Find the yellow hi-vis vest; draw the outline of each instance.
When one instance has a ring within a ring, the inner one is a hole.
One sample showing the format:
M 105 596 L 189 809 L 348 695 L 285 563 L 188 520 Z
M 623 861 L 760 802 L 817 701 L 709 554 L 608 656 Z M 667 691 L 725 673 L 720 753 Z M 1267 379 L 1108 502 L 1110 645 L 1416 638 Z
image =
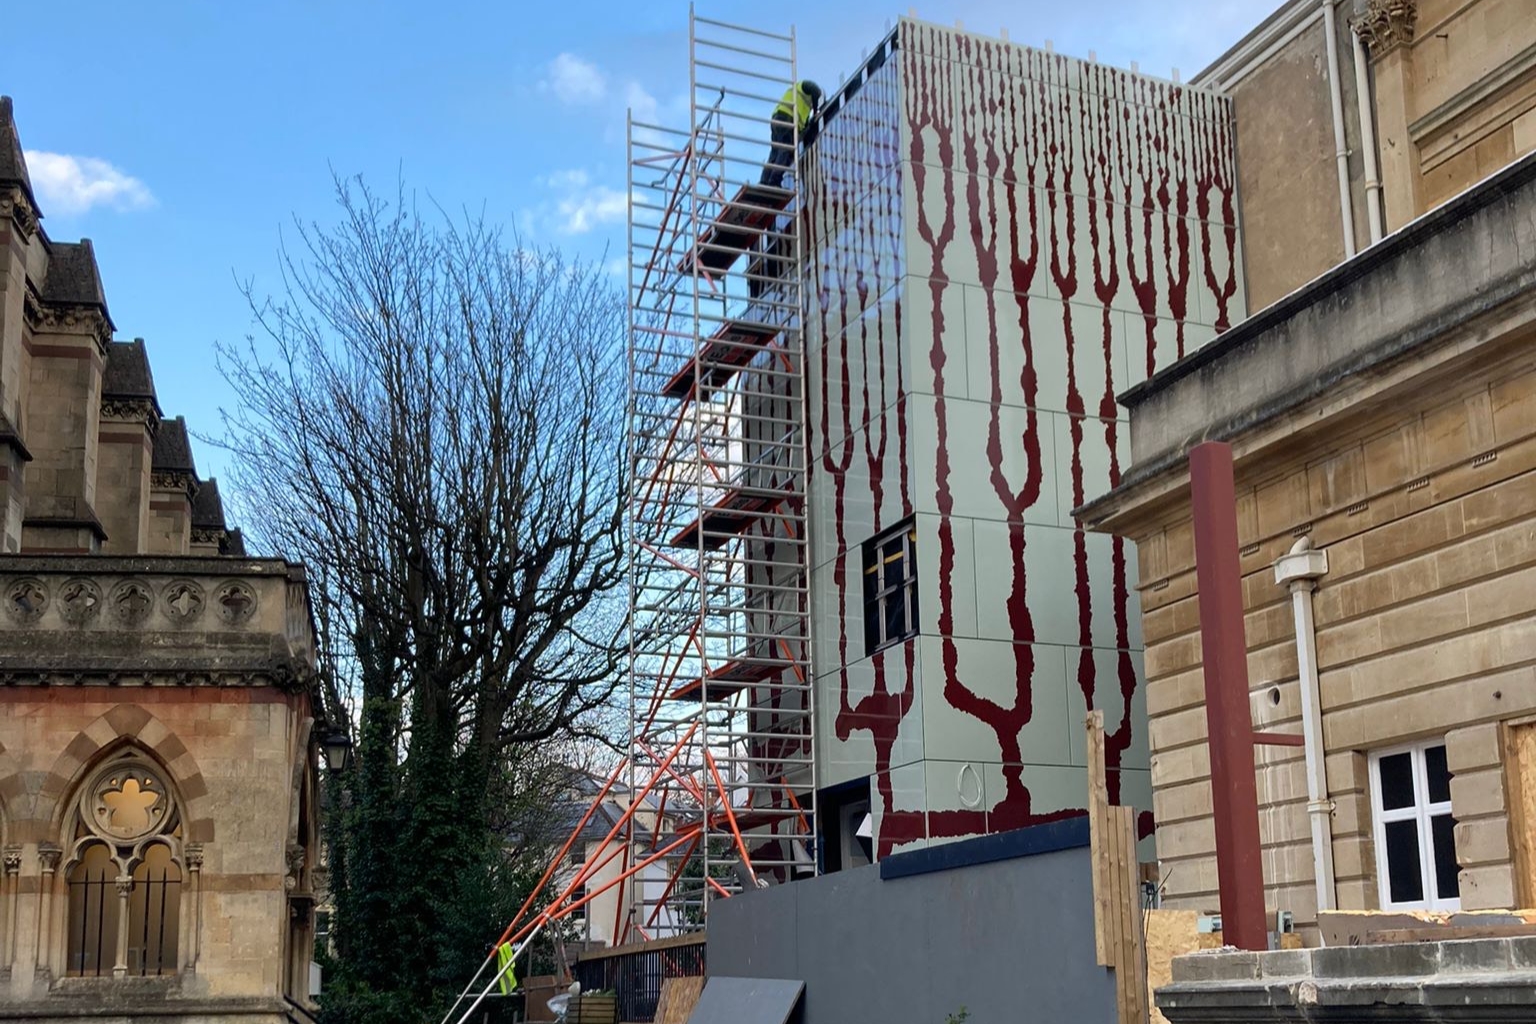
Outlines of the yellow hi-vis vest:
M 497 949 L 497 965 L 500 972 L 499 983 L 499 988 L 502 995 L 510 995 L 519 987 L 515 974 L 515 967 L 511 964 L 514 954 L 513 945 L 509 942 L 500 945 Z
M 800 83 L 796 83 L 787 90 L 775 109 L 775 113 L 795 117 L 798 129 L 803 131 L 811 116 L 813 109 L 812 102 L 803 90 Z

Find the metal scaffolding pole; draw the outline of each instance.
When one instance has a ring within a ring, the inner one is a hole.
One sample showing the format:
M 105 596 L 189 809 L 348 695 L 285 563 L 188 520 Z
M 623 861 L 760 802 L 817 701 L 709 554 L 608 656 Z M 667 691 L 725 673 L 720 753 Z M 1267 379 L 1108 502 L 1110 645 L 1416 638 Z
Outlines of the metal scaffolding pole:
M 634 774 L 645 777 L 685 729 L 694 735 L 651 794 L 654 805 L 631 817 L 626 862 L 633 865 L 679 836 L 693 836 L 667 881 L 637 875 L 630 883 L 626 924 L 614 941 L 674 934 L 703 926 L 710 902 L 748 885 L 782 882 L 814 872 L 816 775 L 809 621 L 801 211 L 798 125 L 789 173 L 777 184 L 768 180 L 773 104 L 798 81 L 794 37 L 699 17 L 690 10 L 690 119 L 687 133 L 629 120 L 629 406 L 627 452 L 633 483 L 627 519 L 630 566 L 630 745 Z

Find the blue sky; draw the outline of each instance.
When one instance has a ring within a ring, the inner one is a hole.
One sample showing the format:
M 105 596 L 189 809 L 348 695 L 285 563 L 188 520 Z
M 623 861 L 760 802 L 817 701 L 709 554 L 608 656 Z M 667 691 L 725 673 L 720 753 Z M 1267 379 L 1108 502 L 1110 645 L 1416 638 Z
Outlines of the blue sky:
M 257 4 L 165 1 L 147 5 L 74 0 L 26 4 L 7 14 L 11 40 L 0 68 L 0 93 L 11 95 L 50 236 L 58 240 L 94 239 L 118 336 L 147 339 L 164 412 L 186 415 L 194 431 L 219 432 L 218 410 L 233 400 L 214 368 L 214 343 L 242 341 L 252 324 L 236 281 L 251 280 L 263 294 L 274 289 L 280 231 L 294 219 L 330 219 L 332 169 L 390 190 L 398 175 L 418 194 L 451 209 L 469 207 L 520 230 L 526 239 L 597 258 L 623 255 L 624 111 L 633 104 L 668 122 L 685 123 L 687 8 L 682 2 L 436 3 L 270 0 Z M 1074 0 L 922 0 L 917 16 L 990 34 L 1005 26 L 1013 40 L 1038 45 L 1051 38 L 1058 50 L 1162 75 L 1179 66 L 1188 78 L 1272 12 L 1279 0 Z M 908 6 L 870 0 L 752 5 L 724 0 L 699 7 L 701 14 L 773 29 L 797 28 L 802 73 L 830 87 Z M 202 475 L 218 475 L 223 454 L 204 442 L 195 446 Z

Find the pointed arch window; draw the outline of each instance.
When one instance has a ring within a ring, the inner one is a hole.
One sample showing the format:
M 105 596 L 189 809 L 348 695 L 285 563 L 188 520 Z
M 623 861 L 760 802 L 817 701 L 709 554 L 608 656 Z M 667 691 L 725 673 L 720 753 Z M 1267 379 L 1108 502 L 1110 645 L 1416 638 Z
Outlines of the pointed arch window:
M 76 976 L 151 976 L 177 973 L 181 886 L 181 824 L 178 804 L 158 767 L 141 756 L 128 752 L 102 766 L 81 789 L 75 809 L 69 882 L 67 972 Z
M 177 963 L 178 925 L 180 914 L 181 873 L 167 845 L 156 843 L 148 847 L 142 860 L 134 869 L 132 890 L 129 899 L 129 924 L 126 962 L 129 974 L 152 975 L 175 973 Z

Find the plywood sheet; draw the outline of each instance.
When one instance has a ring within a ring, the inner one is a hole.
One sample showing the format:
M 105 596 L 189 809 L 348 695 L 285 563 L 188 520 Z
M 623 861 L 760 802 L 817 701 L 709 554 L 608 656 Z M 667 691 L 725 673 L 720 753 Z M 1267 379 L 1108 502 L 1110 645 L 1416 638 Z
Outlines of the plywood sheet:
M 1174 957 L 1191 953 L 1203 948 L 1202 940 L 1208 938 L 1198 932 L 1199 913 L 1195 911 L 1160 909 L 1147 910 L 1146 929 L 1147 993 L 1151 1021 L 1155 1024 L 1167 1024 L 1166 1019 L 1156 1008 L 1151 996 L 1157 989 L 1172 982 L 1171 962 Z
M 1107 826 L 1107 792 L 1105 774 L 1105 754 L 1104 717 L 1102 710 L 1093 710 L 1085 717 L 1088 783 L 1087 806 L 1089 812 L 1092 883 L 1094 906 L 1094 930 L 1096 961 L 1100 966 L 1113 967 L 1115 962 L 1115 944 L 1112 921 L 1113 916 L 1112 881 L 1110 877 Z
M 654 1020 L 655 1024 L 687 1024 L 703 990 L 705 979 L 701 977 L 678 977 L 663 980 Z
M 1140 874 L 1136 858 L 1136 814 L 1133 807 L 1116 806 L 1109 809 L 1108 816 L 1112 855 L 1112 874 L 1116 883 L 1116 937 L 1119 944 L 1115 954 L 1115 966 L 1120 1024 L 1144 1024 L 1147 1020 L 1146 993 L 1146 964 L 1143 938 L 1140 893 Z

